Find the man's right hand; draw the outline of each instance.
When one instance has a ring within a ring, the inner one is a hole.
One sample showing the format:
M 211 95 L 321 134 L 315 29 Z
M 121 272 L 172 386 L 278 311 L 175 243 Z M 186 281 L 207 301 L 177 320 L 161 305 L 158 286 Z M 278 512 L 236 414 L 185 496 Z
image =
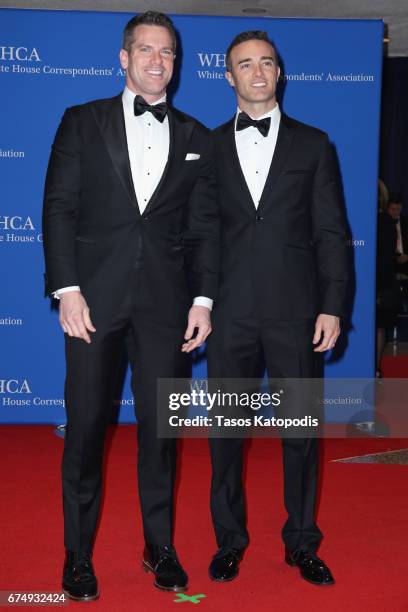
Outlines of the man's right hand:
M 91 343 L 91 339 L 88 332 L 95 332 L 96 330 L 91 321 L 89 309 L 85 300 L 80 291 L 71 291 L 61 294 L 60 298 L 59 313 L 59 318 L 62 329 L 66 333 L 71 337 L 75 337 L 83 339 L 87 344 Z

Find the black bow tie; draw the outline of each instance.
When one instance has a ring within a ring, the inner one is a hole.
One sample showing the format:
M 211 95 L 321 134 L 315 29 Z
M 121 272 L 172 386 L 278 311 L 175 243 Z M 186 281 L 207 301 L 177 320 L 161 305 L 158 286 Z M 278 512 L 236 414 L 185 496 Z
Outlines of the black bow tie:
M 248 114 L 244 112 L 240 112 L 237 121 L 236 126 L 236 130 L 239 131 L 251 126 L 257 128 L 264 138 L 268 135 L 270 127 L 271 119 L 269 116 L 260 120 L 256 120 L 251 118 Z
M 147 112 L 151 112 L 158 121 L 162 123 L 166 117 L 167 111 L 167 103 L 163 102 L 156 105 L 149 105 L 141 95 L 137 95 L 134 100 L 134 112 L 135 116 L 139 116 Z

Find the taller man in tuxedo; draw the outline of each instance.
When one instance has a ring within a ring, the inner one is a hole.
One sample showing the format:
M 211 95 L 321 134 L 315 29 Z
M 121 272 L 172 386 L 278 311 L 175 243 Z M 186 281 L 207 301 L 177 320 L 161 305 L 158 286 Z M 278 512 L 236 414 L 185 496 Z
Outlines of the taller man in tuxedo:
M 91 557 L 100 504 L 104 437 L 111 410 L 117 366 L 124 341 L 129 343 L 138 430 L 138 479 L 145 540 L 144 567 L 155 573 L 155 586 L 174 591 L 187 589 L 187 576 L 178 560 L 172 544 L 173 490 L 176 457 L 175 440 L 156 438 L 156 379 L 186 376 L 190 351 L 201 345 L 211 330 L 210 312 L 217 285 L 218 233 L 214 176 L 210 133 L 201 123 L 166 104 L 166 88 L 172 76 L 177 38 L 171 20 L 161 13 L 149 12 L 132 18 L 125 27 L 120 62 L 126 73 L 126 87 L 120 95 L 67 109 L 56 134 L 46 178 L 44 212 L 44 241 L 48 292 L 60 298 L 60 321 L 65 334 L 67 371 L 66 388 L 67 425 L 62 469 L 66 557 L 62 588 L 72 599 L 95 599 L 99 594 Z
M 338 180 L 330 144 L 326 133 L 287 117 L 279 108 L 275 94 L 280 72 L 276 50 L 264 31 L 240 33 L 231 43 L 226 54 L 227 78 L 236 93 L 238 108 L 234 118 L 215 130 L 214 138 L 221 219 L 221 274 L 219 294 L 213 317 L 214 330 L 208 342 L 209 376 L 213 378 L 262 378 L 265 365 L 270 378 L 312 378 L 317 376 L 316 361 L 318 354 L 333 348 L 340 332 L 339 319 L 344 307 L 347 278 L 346 228 Z M 288 564 L 299 566 L 303 577 L 316 584 L 331 584 L 333 579 L 328 567 L 315 554 L 322 535 L 315 521 L 315 510 L 318 458 L 318 440 L 305 434 L 305 439 L 287 438 L 283 440 L 284 478 L 284 499 L 288 517 L 282 532 Z M 236 577 L 243 551 L 248 543 L 242 482 L 242 439 L 210 439 L 213 472 L 211 492 L 211 510 L 219 549 L 210 565 L 210 577 L 218 581 L 230 580 Z

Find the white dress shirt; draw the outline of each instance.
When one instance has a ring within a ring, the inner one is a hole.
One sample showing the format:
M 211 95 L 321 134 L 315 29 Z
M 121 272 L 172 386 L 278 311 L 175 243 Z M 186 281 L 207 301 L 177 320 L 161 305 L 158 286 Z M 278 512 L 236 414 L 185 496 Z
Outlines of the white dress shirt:
M 134 102 L 135 94 L 125 86 L 122 98 L 124 113 L 127 142 L 132 177 L 140 212 L 143 213 L 163 174 L 168 159 L 170 142 L 169 137 L 169 123 L 167 115 L 162 123 L 155 118 L 149 111 L 139 116 L 134 116 Z M 165 103 L 166 95 L 153 104 Z
M 398 218 L 396 225 L 397 235 L 397 239 L 396 252 L 400 254 L 404 254 L 404 247 L 403 243 L 401 227 L 400 218 Z
M 235 131 L 235 140 L 240 163 L 247 185 L 252 197 L 255 207 L 257 208 L 266 182 L 275 149 L 281 117 L 281 114 L 278 103 L 272 110 L 256 119 L 271 118 L 270 128 L 267 137 L 263 136 L 256 127 L 251 126 L 239 131 Z M 239 113 L 242 111 L 238 108 L 235 121 L 235 126 Z
M 159 183 L 162 176 L 168 159 L 170 146 L 169 123 L 167 115 L 161 124 L 149 111 L 138 116 L 134 115 L 134 99 L 136 94 L 125 86 L 122 97 L 127 143 L 133 183 L 135 190 L 139 208 L 142 215 Z M 202 295 L 194 299 L 194 305 L 199 305 L 212 309 L 213 300 Z M 80 286 L 72 286 L 59 289 L 54 293 L 54 297 L 59 298 L 62 293 L 73 291 L 80 291 Z M 165 102 L 166 96 L 161 98 L 153 104 Z

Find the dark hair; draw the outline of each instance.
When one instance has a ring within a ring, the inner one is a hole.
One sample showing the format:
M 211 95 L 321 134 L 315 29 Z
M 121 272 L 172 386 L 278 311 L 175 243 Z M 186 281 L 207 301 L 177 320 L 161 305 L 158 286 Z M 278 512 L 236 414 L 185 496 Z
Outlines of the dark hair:
M 397 204 L 402 206 L 402 198 L 401 194 L 396 192 L 393 192 L 389 194 L 389 196 L 387 206 L 391 205 L 392 204 Z
M 397 204 L 402 205 L 402 197 L 400 193 L 394 192 L 392 192 L 389 194 L 388 203 L 387 205 L 393 204 Z
M 123 32 L 123 39 L 122 48 L 129 52 L 133 42 L 134 29 L 140 25 L 151 25 L 165 27 L 168 31 L 172 39 L 173 47 L 174 52 L 176 48 L 176 32 L 172 20 L 163 13 L 155 11 L 148 11 L 133 17 L 126 25 Z
M 233 48 L 242 43 L 252 40 L 259 40 L 267 42 L 271 46 L 273 50 L 275 55 L 276 63 L 278 63 L 278 56 L 276 48 L 273 42 L 269 38 L 267 32 L 258 30 L 253 31 L 246 31 L 239 34 L 233 39 L 228 48 L 226 52 L 226 57 L 225 61 L 227 70 L 230 71 L 232 67 L 231 62 L 231 52 Z

